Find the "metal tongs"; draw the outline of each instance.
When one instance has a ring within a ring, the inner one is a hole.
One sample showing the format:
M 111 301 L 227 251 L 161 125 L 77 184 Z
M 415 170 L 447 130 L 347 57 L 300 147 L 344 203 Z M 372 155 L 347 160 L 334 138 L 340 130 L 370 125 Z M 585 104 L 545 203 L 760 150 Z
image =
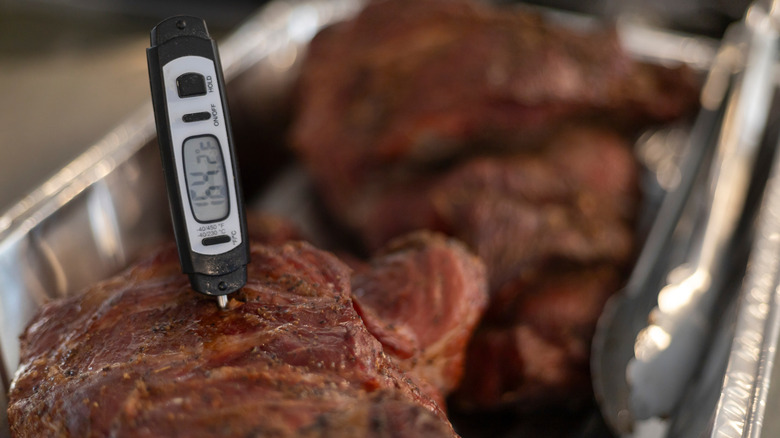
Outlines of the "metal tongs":
M 757 155 L 765 127 L 774 86 L 773 71 L 778 44 L 777 19 L 779 0 L 752 3 L 742 20 L 729 28 L 709 72 L 701 97 L 702 108 L 693 126 L 680 168 L 682 178 L 676 188 L 666 195 L 635 268 L 624 290 L 610 301 L 600 319 L 594 339 L 591 365 L 596 396 L 607 423 L 619 434 L 629 434 L 637 421 L 656 417 L 665 418 L 672 415 L 701 359 L 711 328 L 709 323 L 717 297 L 724 292 L 724 275 L 727 253 L 743 211 Z M 698 213 L 686 243 L 674 242 L 672 238 L 683 214 L 693 210 Z M 682 249 L 684 262 L 668 270 L 668 253 Z M 691 196 L 700 171 L 707 171 L 702 196 Z M 708 152 L 713 155 L 709 169 L 699 169 Z M 703 208 L 691 209 L 692 205 L 704 201 Z

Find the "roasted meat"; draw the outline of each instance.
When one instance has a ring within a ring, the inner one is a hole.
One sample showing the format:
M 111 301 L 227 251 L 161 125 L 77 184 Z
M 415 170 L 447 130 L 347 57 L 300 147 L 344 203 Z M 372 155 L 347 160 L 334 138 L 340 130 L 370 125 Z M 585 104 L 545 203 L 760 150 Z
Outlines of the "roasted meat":
M 520 278 L 507 284 L 494 296 L 485 322 L 474 335 L 467 357 L 467 370 L 461 386 L 452 400 L 462 409 L 500 408 L 514 403 L 526 409 L 558 403 L 583 403 L 590 390 L 590 381 L 588 364 L 591 338 L 595 329 L 596 318 L 608 298 L 620 285 L 622 273 L 612 265 L 604 264 L 579 268 L 551 266 Z
M 690 110 L 696 104 L 697 88 L 691 73 L 683 69 L 671 70 L 634 62 L 621 49 L 614 29 L 573 30 L 548 24 L 534 14 L 463 0 L 381 0 L 370 2 L 356 19 L 330 27 L 313 38 L 302 72 L 291 143 L 316 180 L 333 213 L 354 226 L 359 224 L 352 215 L 356 197 L 377 179 L 393 179 L 429 166 L 437 166 L 464 155 L 482 154 L 488 151 L 515 150 L 535 145 L 572 119 L 607 119 L 627 127 L 670 120 Z
M 247 286 L 230 298 L 228 310 L 219 310 L 213 300 L 194 293 L 181 271 L 174 246 L 167 247 L 118 276 L 89 289 L 84 294 L 47 304 L 22 336 L 21 365 L 10 391 L 9 418 L 14 437 L 72 436 L 318 436 L 364 437 L 369 436 L 456 436 L 439 405 L 422 388 L 436 388 L 413 374 L 407 375 L 370 332 L 353 306 L 350 269 L 334 256 L 301 242 L 269 245 L 252 244 Z M 415 291 L 408 287 L 399 294 L 469 295 L 456 287 L 472 288 L 475 303 L 486 301 L 482 267 L 472 256 L 457 248 L 454 259 L 439 237 L 433 244 L 444 269 L 462 281 L 449 290 L 428 288 L 433 283 L 419 284 Z M 424 341 L 460 350 L 459 367 L 468 336 L 459 326 L 442 333 L 430 318 L 427 330 L 421 321 L 413 328 Z M 275 241 L 278 233 L 295 234 L 283 223 L 254 218 L 251 222 L 263 228 L 254 234 Z M 370 279 L 373 268 L 369 268 L 359 282 L 367 290 L 380 290 Z M 455 313 L 473 324 L 482 312 L 478 305 L 475 310 Z M 426 253 L 427 239 L 417 239 L 420 253 Z M 455 336 L 457 346 L 436 336 Z M 444 359 L 440 368 L 446 373 L 453 372 Z M 393 283 L 393 275 L 376 275 Z M 365 309 L 378 301 L 366 298 Z M 453 320 L 444 308 L 444 320 Z M 413 251 L 415 259 L 426 258 Z
M 442 236 L 423 232 L 402 237 L 393 241 L 368 264 L 357 269 L 352 278 L 353 297 L 358 313 L 362 316 L 367 328 L 383 345 L 387 353 L 399 360 L 401 367 L 433 385 L 444 396 L 456 389 L 462 375 L 465 347 L 487 303 L 487 287 L 483 264 L 460 243 Z
M 381 0 L 370 2 L 355 19 L 329 27 L 314 38 L 302 70 L 290 143 L 314 181 L 330 214 L 356 233 L 368 249 L 376 249 L 397 236 L 419 229 L 440 231 L 464 241 L 486 264 L 491 304 L 470 347 L 465 382 L 454 400 L 467 407 L 486 408 L 553 399 L 556 395 L 589 396 L 587 355 L 591 333 L 607 296 L 619 288 L 636 254 L 635 222 L 639 203 L 638 166 L 631 152 L 631 139 L 641 128 L 687 115 L 697 107 L 698 82 L 688 69 L 645 65 L 623 53 L 613 27 L 567 28 L 545 22 L 537 14 L 465 0 Z
M 605 300 L 618 289 L 635 252 L 633 222 L 638 201 L 637 184 L 638 170 L 625 139 L 604 128 L 583 127 L 564 130 L 543 148 L 502 158 L 488 157 L 470 159 L 447 172 L 426 177 L 424 184 L 397 185 L 387 189 L 389 194 L 368 199 L 370 215 L 359 230 L 377 244 L 391 235 L 418 228 L 439 229 L 461 238 L 485 261 L 489 276 L 491 303 L 468 352 L 465 382 L 454 399 L 461 408 L 496 408 L 516 402 L 527 405 L 585 397 L 589 394 L 588 361 L 590 338 Z
M 486 263 L 493 292 L 524 271 L 552 259 L 590 263 L 604 261 L 624 264 L 631 259 L 634 249 L 634 233 L 632 225 L 638 203 L 637 166 L 625 139 L 612 131 L 596 127 L 576 127 L 562 130 L 539 150 L 519 152 L 510 156 L 471 158 L 445 172 L 426 175 L 407 183 L 389 184 L 384 189 L 366 193 L 360 200 L 362 218 L 356 228 L 370 246 L 378 246 L 391 237 L 419 229 L 437 230 L 456 236 L 468 244 Z

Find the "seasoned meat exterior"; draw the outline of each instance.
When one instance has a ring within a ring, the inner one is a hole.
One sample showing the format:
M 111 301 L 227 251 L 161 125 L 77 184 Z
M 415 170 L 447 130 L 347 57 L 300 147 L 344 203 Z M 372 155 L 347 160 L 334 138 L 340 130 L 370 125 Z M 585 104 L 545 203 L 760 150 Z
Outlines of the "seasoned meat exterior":
M 462 376 L 466 345 L 487 303 L 487 284 L 483 264 L 460 243 L 437 234 L 421 232 L 395 239 L 366 265 L 357 269 L 352 278 L 354 302 L 368 329 L 383 345 L 386 353 L 398 359 L 403 369 L 432 384 L 440 394 L 447 395 L 456 388 Z
M 466 346 L 487 305 L 488 299 L 486 274 L 484 264 L 458 240 L 447 237 L 443 234 L 423 231 L 409 234 L 394 239 L 374 254 L 367 262 L 345 252 L 339 258 L 353 269 L 351 280 L 353 304 L 370 333 L 380 341 L 386 354 L 395 359 L 404 371 L 417 377 L 417 383 L 441 406 L 445 406 L 444 399 L 458 386 L 463 374 Z M 249 234 L 254 240 L 273 245 L 304 238 L 303 234 L 287 219 L 257 212 L 248 212 L 247 218 Z
M 168 247 L 124 273 L 76 296 L 47 304 L 22 336 L 21 364 L 10 392 L 9 419 L 15 437 L 79 436 L 153 437 L 166 436 L 211 437 L 215 436 L 332 437 L 456 437 L 439 406 L 383 352 L 382 345 L 371 335 L 354 309 L 350 291 L 350 269 L 330 254 L 300 242 L 275 246 L 252 244 L 247 286 L 231 297 L 227 310 L 220 310 L 212 299 L 193 293 L 180 269 L 175 248 Z
M 454 235 L 467 243 L 486 264 L 492 301 L 469 350 L 464 384 L 455 399 L 462 407 L 485 408 L 505 406 L 513 402 L 538 403 L 577 397 L 585 398 L 589 394 L 588 361 L 590 338 L 605 299 L 618 289 L 635 252 L 634 223 L 638 201 L 638 170 L 625 138 L 609 130 L 593 126 L 564 129 L 540 149 L 501 157 L 474 157 L 443 173 L 424 176 L 419 183 L 396 184 L 365 198 L 367 217 L 359 229 L 366 241 L 379 243 L 392 235 L 419 228 L 436 229 Z M 548 285 L 548 280 L 566 278 L 565 287 Z M 562 309 L 576 309 L 577 330 L 569 330 L 575 315 Z M 534 325 L 528 322 L 529 313 L 537 315 Z M 553 340 L 547 336 L 551 330 L 557 334 Z M 534 302 L 528 299 L 529 294 L 538 297 Z M 607 269 L 609 274 L 596 274 Z
M 290 143 L 312 177 L 331 215 L 355 232 L 371 251 L 396 237 L 418 229 L 436 230 L 460 239 L 485 262 L 491 302 L 469 349 L 463 386 L 453 400 L 466 407 L 491 408 L 517 403 L 590 396 L 587 382 L 589 337 L 607 296 L 618 289 L 636 254 L 635 221 L 639 203 L 638 170 L 629 142 L 639 129 L 687 115 L 696 107 L 698 85 L 691 71 L 646 65 L 633 60 L 622 51 L 613 28 L 568 29 L 547 23 L 531 13 L 463 0 L 382 0 L 369 3 L 355 19 L 332 26 L 315 37 L 303 67 Z M 396 324 L 385 339 L 403 339 L 405 324 Z M 529 319 L 530 308 L 540 317 Z
M 589 126 L 564 129 L 539 149 L 501 157 L 474 157 L 443 173 L 429 175 L 413 183 L 388 186 L 385 193 L 377 191 L 363 201 L 368 213 L 359 230 L 367 241 L 377 244 L 392 236 L 417 228 L 437 229 L 461 238 L 486 262 L 492 301 L 468 352 L 465 381 L 454 400 L 464 408 L 492 408 L 516 402 L 530 404 L 589 395 L 588 360 L 590 338 L 606 298 L 618 289 L 635 251 L 633 222 L 638 202 L 638 170 L 626 139 L 607 129 Z
M 534 14 L 462 0 L 380 0 L 369 3 L 356 19 L 329 27 L 312 41 L 302 72 L 291 143 L 315 179 L 333 213 L 355 227 L 359 218 L 351 215 L 356 195 L 377 179 L 391 179 L 464 156 L 532 146 L 556 131 L 561 124 L 575 119 L 608 119 L 625 127 L 668 121 L 692 109 L 697 103 L 697 87 L 689 70 L 673 70 L 640 64 L 621 51 L 614 29 L 571 30 L 547 24 Z
M 453 400 L 462 409 L 480 409 L 502 407 L 512 404 L 538 409 L 540 404 L 583 402 L 582 395 L 590 392 L 589 362 L 591 338 L 595 330 L 596 319 L 609 296 L 621 285 L 622 273 L 613 266 L 603 264 L 584 267 L 547 267 L 509 283 L 495 295 L 485 322 L 475 334 L 468 353 L 467 370 L 464 380 Z
M 365 195 L 360 202 L 364 214 L 357 229 L 369 246 L 375 246 L 392 237 L 417 229 L 434 229 L 453 235 L 467 243 L 486 263 L 492 291 L 496 291 L 506 283 L 524 272 L 550 260 L 566 260 L 584 264 L 607 261 L 620 265 L 629 262 L 634 251 L 633 222 L 638 202 L 638 169 L 625 138 L 607 129 L 587 126 L 564 129 L 539 149 L 516 153 L 510 156 L 471 158 L 445 172 L 424 176 L 408 183 L 393 184 Z

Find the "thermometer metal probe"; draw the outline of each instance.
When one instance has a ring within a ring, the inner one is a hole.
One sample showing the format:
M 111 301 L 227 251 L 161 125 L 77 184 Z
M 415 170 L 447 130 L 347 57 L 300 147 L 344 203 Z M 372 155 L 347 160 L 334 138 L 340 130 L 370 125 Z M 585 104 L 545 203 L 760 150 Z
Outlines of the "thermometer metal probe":
M 178 16 L 163 20 L 151 30 L 151 46 L 147 51 L 150 85 L 159 145 L 176 241 L 182 269 L 189 277 L 192 288 L 201 293 L 216 297 L 221 308 L 227 305 L 227 295 L 240 289 L 246 282 L 249 251 L 245 217 L 231 132 L 223 77 L 216 44 L 210 37 L 204 21 L 198 17 Z

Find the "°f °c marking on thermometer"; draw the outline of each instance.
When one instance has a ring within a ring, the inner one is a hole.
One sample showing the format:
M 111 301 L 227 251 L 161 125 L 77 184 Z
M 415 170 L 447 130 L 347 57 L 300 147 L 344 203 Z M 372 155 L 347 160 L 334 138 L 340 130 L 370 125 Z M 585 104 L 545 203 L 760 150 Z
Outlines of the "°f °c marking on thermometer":
M 246 283 L 246 267 L 249 257 L 245 218 L 229 121 L 229 115 L 217 47 L 209 35 L 204 21 L 196 17 L 182 16 L 164 20 L 151 31 L 151 47 L 146 50 L 158 138 L 176 239 L 183 271 L 189 275 L 192 287 L 202 293 L 219 297 L 219 304 L 226 303 L 226 295 L 239 289 Z

